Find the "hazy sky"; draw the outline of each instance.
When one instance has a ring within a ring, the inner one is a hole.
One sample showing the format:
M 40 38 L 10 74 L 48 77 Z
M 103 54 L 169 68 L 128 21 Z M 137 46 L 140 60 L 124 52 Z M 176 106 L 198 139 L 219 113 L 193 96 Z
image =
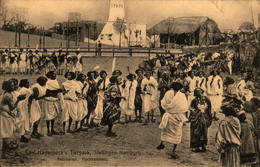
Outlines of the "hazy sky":
M 257 13 L 260 13 L 260 5 L 256 1 L 258 0 L 219 0 L 218 4 L 219 8 L 212 2 L 217 0 L 144 0 L 125 0 L 126 14 L 128 22 L 136 23 L 147 24 L 148 28 L 162 20 L 168 17 L 195 16 L 207 16 L 215 20 L 221 29 L 230 29 L 237 30 L 238 26 L 245 21 L 252 21 L 251 5 L 253 6 L 254 20 L 256 27 L 257 25 Z M 27 10 L 29 23 L 30 22 L 35 25 L 48 27 L 52 26 L 56 22 L 65 21 L 69 12 L 80 12 L 82 15 L 82 19 L 95 20 L 105 22 L 108 17 L 109 8 L 109 0 L 2 0 L 5 1 L 8 8 L 26 8 Z

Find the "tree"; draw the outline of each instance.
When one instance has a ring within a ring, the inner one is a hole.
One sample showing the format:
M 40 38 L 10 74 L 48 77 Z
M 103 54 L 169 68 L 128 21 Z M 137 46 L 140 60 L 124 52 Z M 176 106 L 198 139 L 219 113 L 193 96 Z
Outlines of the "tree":
M 115 26 L 116 32 L 117 30 L 120 34 L 119 39 L 119 48 L 121 48 L 121 38 L 122 32 L 126 32 L 125 31 L 127 27 L 126 28 L 125 20 L 123 19 L 117 18 L 117 19 L 113 24 L 114 28 Z

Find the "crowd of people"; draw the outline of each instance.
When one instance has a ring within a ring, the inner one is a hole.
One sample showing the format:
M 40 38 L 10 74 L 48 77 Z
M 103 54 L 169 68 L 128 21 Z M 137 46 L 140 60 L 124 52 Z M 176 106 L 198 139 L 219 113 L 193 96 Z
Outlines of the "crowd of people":
M 3 140 L 2 157 L 6 158 L 17 146 L 17 136 L 21 142 L 29 142 L 28 133 L 31 138 L 39 139 L 43 136 L 64 135 L 68 133 L 76 133 L 100 126 L 108 126 L 106 137 L 115 137 L 116 133 L 112 130 L 115 123 L 126 123 L 137 122 L 147 125 L 155 123 L 157 118 L 160 123 L 161 135 L 161 142 L 156 148 L 160 150 L 165 147 L 165 141 L 174 145 L 170 157 L 174 159 L 178 158 L 176 150 L 182 139 L 182 129 L 185 124 L 190 123 L 190 146 L 193 152 L 207 152 L 208 130 L 213 121 L 218 121 L 221 112 L 226 117 L 220 121 L 216 137 L 216 141 L 220 155 L 220 164 L 224 167 L 237 167 L 245 165 L 250 165 L 254 167 L 260 166 L 259 160 L 260 154 L 260 120 L 259 99 L 254 96 L 254 77 L 248 73 L 243 79 L 236 82 L 234 78 L 223 76 L 233 74 L 232 58 L 236 56 L 231 48 L 218 53 L 211 54 L 209 59 L 205 53 L 196 54 L 191 53 L 178 57 L 173 55 L 169 56 L 159 55 L 141 63 L 135 73 L 129 73 L 124 76 L 120 70 L 114 70 L 110 77 L 106 71 L 90 71 L 86 74 L 81 73 L 82 69 L 69 68 L 64 76 L 65 81 L 61 83 L 55 75 L 61 71 L 49 68 L 45 75 L 38 77 L 35 83 L 31 83 L 26 79 L 18 80 L 14 78 L 3 82 L 2 88 L 4 92 L 0 99 L 0 136 Z M 217 60 L 224 56 L 224 60 L 221 66 Z M 156 117 L 156 111 L 160 111 L 161 118 Z M 222 70 L 225 64 L 228 70 Z M 46 123 L 47 130 L 43 128 Z M 75 60 L 81 60 L 76 56 Z
M 0 72 L 3 74 L 45 74 L 49 71 L 52 70 L 57 72 L 57 74 L 62 75 L 67 71 L 78 72 L 82 72 L 82 57 L 79 50 L 74 53 L 66 52 L 60 50 L 54 51 L 50 54 L 45 48 L 42 52 L 36 49 L 35 51 L 30 50 L 26 50 L 22 49 L 17 50 L 13 50 L 5 49 L 4 51 L 0 49 Z

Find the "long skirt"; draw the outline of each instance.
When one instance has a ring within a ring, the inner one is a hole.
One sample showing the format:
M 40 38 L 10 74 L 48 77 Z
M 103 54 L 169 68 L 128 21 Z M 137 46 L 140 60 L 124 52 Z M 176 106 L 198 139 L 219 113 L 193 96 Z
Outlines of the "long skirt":
M 252 165 L 252 167 L 260 167 L 260 136 L 257 138 L 256 136 L 255 141 L 255 146 L 257 154 L 257 157 L 256 164 Z
M 220 110 L 220 108 L 222 104 L 222 99 L 223 99 L 222 95 L 218 95 L 220 96 L 208 96 L 208 97 L 210 100 L 212 107 L 212 112 L 219 112 Z
M 84 118 L 85 118 L 88 112 L 88 110 L 87 101 L 84 99 L 80 99 L 77 101 L 78 105 L 77 110 L 78 108 L 78 120 L 80 121 Z
M 19 68 L 21 73 L 22 72 L 26 72 L 27 66 L 27 62 L 25 61 L 20 61 Z
M 181 142 L 182 136 L 182 132 L 183 122 L 178 120 L 173 117 L 170 117 L 166 126 L 163 130 L 162 128 L 161 135 L 161 141 L 170 142 L 168 143 L 175 144 L 180 144 Z
M 28 102 L 27 100 L 23 100 L 25 101 L 21 101 L 18 105 L 18 108 L 20 112 L 21 116 L 20 115 L 20 119 L 24 121 L 24 127 L 25 131 L 29 132 L 30 130 L 30 124 L 29 115 L 29 111 L 27 106 Z
M 129 105 L 129 99 L 125 100 L 122 100 L 120 104 L 121 109 L 122 113 L 128 115 L 129 116 L 133 116 L 134 115 L 134 111 L 136 110 L 130 108 Z
M 57 117 L 59 110 L 59 108 L 58 101 L 56 101 L 44 100 L 43 103 L 43 110 L 45 115 L 44 119 L 45 117 L 45 120 L 52 120 Z
M 2 112 L 0 112 L 0 138 L 12 138 L 14 136 L 15 128 L 15 119 L 10 116 L 6 113 Z
M 41 108 L 38 100 L 33 100 L 31 105 L 30 114 L 30 121 L 31 125 L 32 125 L 41 118 L 41 114 L 42 114 Z
M 78 105 L 77 101 L 68 100 L 64 100 L 64 103 L 65 107 L 64 111 L 62 115 L 62 121 L 65 122 L 69 120 L 69 117 L 73 118 L 71 119 L 75 121 L 80 121 L 80 118 L 78 116 Z
M 201 147 L 207 145 L 207 135 L 208 129 L 206 125 L 202 123 L 197 123 L 199 124 L 195 125 L 191 123 L 191 127 L 190 125 L 191 130 L 190 143 L 190 147 L 193 148 Z
M 106 104 L 104 112 L 104 115 L 101 122 L 102 125 L 110 125 L 112 124 L 119 119 L 121 114 L 120 107 L 118 105 L 111 103 L 107 104 Z
M 97 103 L 94 113 L 95 113 L 94 116 L 94 122 L 96 123 L 100 123 L 103 116 L 104 102 L 104 92 L 99 92 Z
M 240 167 L 240 158 L 239 147 L 237 146 L 232 145 L 230 146 L 226 148 L 225 147 L 225 152 L 221 154 L 220 155 L 220 167 Z

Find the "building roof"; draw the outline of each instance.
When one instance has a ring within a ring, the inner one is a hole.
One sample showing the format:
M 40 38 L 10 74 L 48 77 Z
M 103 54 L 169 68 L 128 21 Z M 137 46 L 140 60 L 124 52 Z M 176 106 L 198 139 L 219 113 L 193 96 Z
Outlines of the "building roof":
M 207 23 L 211 25 L 212 26 L 208 26 L 208 31 L 210 32 L 214 32 L 219 33 L 220 31 L 217 26 L 216 22 L 207 17 L 203 16 L 193 16 L 191 17 L 185 17 L 173 18 L 171 17 L 167 19 L 163 20 L 157 24 L 152 27 L 152 28 L 148 30 L 149 33 L 154 34 L 158 33 L 161 34 L 169 34 L 167 33 L 175 34 L 192 33 L 198 30 L 199 28 Z
M 251 22 L 245 22 L 241 24 L 238 30 L 241 32 L 255 32 L 256 30 L 256 29 L 253 23 Z

